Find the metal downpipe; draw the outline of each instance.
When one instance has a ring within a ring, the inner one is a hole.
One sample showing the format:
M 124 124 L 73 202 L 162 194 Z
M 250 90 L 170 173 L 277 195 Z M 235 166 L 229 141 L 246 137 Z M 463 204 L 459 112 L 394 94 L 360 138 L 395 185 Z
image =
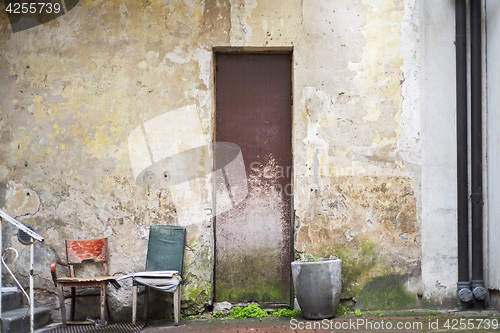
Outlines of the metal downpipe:
M 469 213 L 468 204 L 468 146 L 467 91 L 467 57 L 466 34 L 466 0 L 455 0 L 456 58 L 456 108 L 457 144 L 457 216 L 458 264 L 458 274 L 457 291 L 459 300 L 464 303 L 469 303 L 472 299 L 472 294 L 469 276 L 469 234 L 468 217 Z
M 483 272 L 483 173 L 482 118 L 482 42 L 481 44 L 482 33 L 481 0 L 470 0 L 470 7 L 471 43 L 471 182 L 472 220 L 472 274 L 471 285 L 474 298 L 479 301 L 484 301 L 487 295 L 487 291 L 484 286 Z

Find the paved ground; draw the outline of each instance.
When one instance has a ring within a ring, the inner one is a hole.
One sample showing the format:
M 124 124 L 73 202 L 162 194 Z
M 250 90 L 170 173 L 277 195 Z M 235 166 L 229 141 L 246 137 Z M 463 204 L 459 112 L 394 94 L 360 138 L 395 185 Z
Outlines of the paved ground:
M 460 332 L 465 333 L 494 332 L 500 332 L 500 313 L 488 311 L 478 312 L 458 312 L 454 311 L 439 313 L 431 311 L 409 311 L 405 313 L 395 313 L 379 317 L 373 314 L 364 314 L 359 317 L 352 314 L 342 318 L 336 318 L 331 320 L 311 321 L 302 318 L 292 319 L 284 318 L 242 319 L 198 319 L 182 320 L 176 328 L 172 322 L 162 321 L 150 323 L 140 332 L 144 333 L 203 332 L 267 333 L 302 332 L 306 333 L 313 332 L 340 332 L 344 333 L 359 332 L 393 332 L 407 332 L 411 333 L 430 332 Z

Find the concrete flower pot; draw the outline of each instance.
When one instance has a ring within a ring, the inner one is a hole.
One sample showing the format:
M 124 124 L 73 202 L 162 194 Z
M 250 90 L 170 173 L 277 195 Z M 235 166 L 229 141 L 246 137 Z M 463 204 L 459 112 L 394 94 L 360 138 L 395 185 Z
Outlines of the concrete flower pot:
M 304 317 L 308 319 L 322 319 L 334 317 L 339 304 L 341 289 L 341 259 L 324 259 L 320 261 L 295 261 L 291 263 L 293 283 L 296 297 Z

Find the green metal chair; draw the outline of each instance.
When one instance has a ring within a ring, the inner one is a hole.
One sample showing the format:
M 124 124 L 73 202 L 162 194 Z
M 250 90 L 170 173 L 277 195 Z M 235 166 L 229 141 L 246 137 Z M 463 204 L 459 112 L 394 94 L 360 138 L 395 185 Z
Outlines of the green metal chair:
M 160 226 L 156 225 L 150 227 L 146 265 L 146 272 L 134 273 L 133 280 L 133 294 L 132 321 L 135 325 L 137 314 L 137 295 L 139 286 L 145 286 L 144 309 L 144 319 L 147 320 L 148 287 L 154 288 L 161 291 L 173 293 L 174 317 L 174 324 L 178 325 L 180 314 L 180 300 L 181 288 L 180 284 L 181 280 L 183 264 L 185 237 L 186 231 L 185 227 L 175 226 Z

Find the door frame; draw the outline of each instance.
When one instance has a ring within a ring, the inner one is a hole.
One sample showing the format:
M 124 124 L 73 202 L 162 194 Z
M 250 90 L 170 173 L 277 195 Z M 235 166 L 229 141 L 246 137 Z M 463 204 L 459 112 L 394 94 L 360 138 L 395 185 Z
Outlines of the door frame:
M 290 210 L 290 233 L 289 252 L 291 261 L 293 261 L 295 256 L 294 249 L 295 249 L 294 240 L 295 220 L 294 197 L 295 154 L 294 137 L 294 115 L 295 109 L 294 96 L 294 56 L 293 47 L 275 47 L 271 48 L 263 47 L 212 47 L 212 54 L 213 106 L 212 131 L 212 142 L 215 143 L 217 130 L 216 126 L 217 106 L 216 72 L 217 66 L 217 55 L 222 54 L 240 55 L 249 54 L 289 54 L 291 58 L 291 80 L 290 84 L 291 104 L 290 112 L 291 120 L 291 158 L 292 162 L 290 180 L 291 187 Z M 212 300 L 215 300 L 216 290 L 215 292 L 216 284 L 216 245 L 217 241 L 216 236 L 217 217 L 213 213 L 213 242 L 214 246 L 213 269 L 213 289 Z M 293 283 L 290 270 L 290 297 L 288 305 L 293 307 L 294 295 Z M 216 194 L 215 177 L 212 181 L 212 195 L 213 207 L 215 207 Z M 212 168 L 213 174 L 216 170 L 215 163 L 215 154 L 212 150 L 213 164 Z

